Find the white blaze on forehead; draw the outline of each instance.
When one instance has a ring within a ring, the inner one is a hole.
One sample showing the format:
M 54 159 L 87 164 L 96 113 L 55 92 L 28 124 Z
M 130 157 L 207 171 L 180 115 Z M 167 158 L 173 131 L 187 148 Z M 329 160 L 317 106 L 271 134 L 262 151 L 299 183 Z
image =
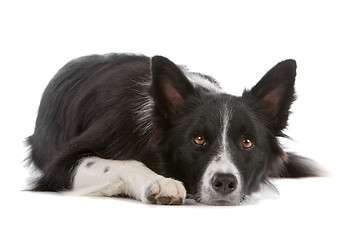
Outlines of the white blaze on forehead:
M 228 135 L 230 124 L 231 116 L 231 112 L 226 104 L 224 104 L 224 107 L 221 113 L 221 126 L 222 124 L 221 133 L 221 139 L 219 148 L 218 153 L 212 161 L 209 166 L 209 167 L 213 166 L 217 166 L 217 172 L 224 173 L 229 173 L 235 175 L 236 177 L 240 174 L 239 173 L 236 167 L 233 163 L 229 147 L 229 140 Z
M 228 109 L 227 105 L 224 106 L 224 111 L 222 115 L 222 124 L 221 141 L 221 145 L 220 150 L 223 152 L 221 153 L 229 152 L 227 151 L 228 145 L 228 139 L 227 134 L 229 127 L 229 122 L 231 118 L 231 114 L 229 110 Z
M 231 116 L 231 112 L 225 103 L 221 113 L 221 121 L 220 138 L 218 150 L 217 154 L 212 158 L 204 173 L 201 184 L 200 194 L 201 196 L 201 200 L 206 203 L 206 202 L 210 203 L 215 200 L 216 201 L 220 197 L 225 198 L 221 200 L 237 203 L 241 201 L 241 195 L 242 181 L 240 173 L 233 161 L 229 147 L 229 140 L 228 135 L 230 124 Z M 230 194 L 225 196 L 219 196 L 215 191 L 212 186 L 212 180 L 215 173 L 231 174 L 235 176 L 237 180 L 238 184 L 236 190 Z

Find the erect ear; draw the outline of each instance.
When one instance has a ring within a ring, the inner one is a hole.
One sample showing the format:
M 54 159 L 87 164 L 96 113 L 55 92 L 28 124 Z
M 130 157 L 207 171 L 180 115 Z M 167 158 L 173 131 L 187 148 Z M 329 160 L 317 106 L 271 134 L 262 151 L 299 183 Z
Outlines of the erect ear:
M 267 115 L 271 122 L 274 134 L 278 136 L 282 135 L 282 130 L 286 127 L 288 119 L 290 106 L 295 99 L 295 91 L 294 87 L 296 72 L 296 64 L 295 60 L 286 60 L 279 63 L 266 73 L 262 79 L 252 88 L 250 92 L 252 96 L 259 100 L 264 108 Z
M 152 81 L 151 92 L 155 102 L 155 108 L 157 112 L 161 114 L 161 117 L 165 120 L 173 121 L 181 112 L 181 108 L 183 105 L 186 98 L 190 95 L 194 94 L 195 90 L 192 85 L 178 66 L 165 57 L 159 56 L 154 56 L 151 60 Z

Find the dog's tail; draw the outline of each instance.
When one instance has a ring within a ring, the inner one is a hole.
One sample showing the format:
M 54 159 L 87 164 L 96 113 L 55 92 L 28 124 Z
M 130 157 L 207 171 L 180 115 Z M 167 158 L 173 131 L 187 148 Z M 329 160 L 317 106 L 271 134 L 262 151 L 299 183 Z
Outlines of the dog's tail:
M 294 153 L 287 153 L 287 160 L 284 164 L 283 168 L 280 173 L 280 174 L 281 175 L 276 177 L 287 178 L 294 178 L 315 177 L 325 177 L 329 176 L 329 174 L 324 168 L 314 161 L 310 159 L 300 156 Z

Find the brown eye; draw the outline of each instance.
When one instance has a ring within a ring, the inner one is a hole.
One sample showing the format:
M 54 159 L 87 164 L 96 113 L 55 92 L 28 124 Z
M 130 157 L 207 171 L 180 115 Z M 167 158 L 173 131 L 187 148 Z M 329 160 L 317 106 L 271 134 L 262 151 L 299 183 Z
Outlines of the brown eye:
M 195 144 L 200 145 L 205 145 L 206 142 L 204 137 L 200 135 L 199 136 L 195 136 L 193 140 Z
M 247 139 L 242 140 L 242 144 L 243 148 L 248 149 L 252 147 L 253 145 L 253 141 L 252 140 L 247 138 Z

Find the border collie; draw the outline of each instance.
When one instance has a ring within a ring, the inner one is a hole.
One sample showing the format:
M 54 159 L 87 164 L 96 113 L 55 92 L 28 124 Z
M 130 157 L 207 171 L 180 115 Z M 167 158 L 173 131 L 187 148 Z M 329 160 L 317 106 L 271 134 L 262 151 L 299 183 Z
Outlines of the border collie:
M 283 131 L 287 125 L 290 107 L 295 98 L 294 86 L 296 71 L 296 61 L 286 60 L 277 64 L 250 90 L 245 90 L 241 97 L 226 94 L 213 78 L 203 74 L 191 72 L 161 56 L 147 57 L 142 55 L 122 54 L 107 54 L 86 56 L 70 61 L 55 75 L 43 93 L 35 128 L 34 134 L 27 139 L 31 149 L 30 160 L 42 174 L 35 182 L 32 191 L 72 191 L 78 194 L 104 196 L 113 196 L 124 195 L 146 203 L 163 204 L 183 204 L 186 197 L 211 205 L 236 205 L 241 203 L 246 197 L 259 190 L 261 183 L 266 183 L 269 177 L 297 177 L 318 176 L 319 172 L 305 159 L 294 154 L 285 152 L 278 141 L 278 137 L 286 137 Z

